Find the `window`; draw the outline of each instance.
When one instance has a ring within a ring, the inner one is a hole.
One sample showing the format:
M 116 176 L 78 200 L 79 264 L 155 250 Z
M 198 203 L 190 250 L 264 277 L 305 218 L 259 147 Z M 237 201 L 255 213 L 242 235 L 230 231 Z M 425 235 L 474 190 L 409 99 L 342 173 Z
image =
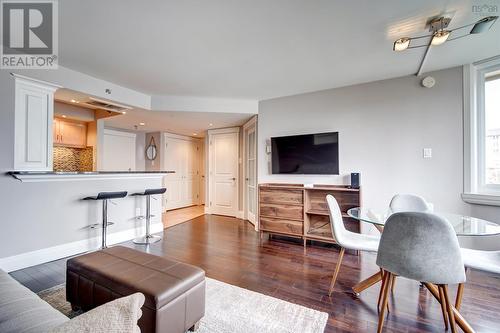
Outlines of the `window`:
M 464 149 L 464 169 L 465 179 L 463 199 L 467 202 L 500 206 L 500 57 L 471 65 L 464 66 Z
M 484 124 L 485 130 L 485 155 L 484 153 L 485 181 L 485 185 L 500 185 L 500 156 L 499 149 L 500 127 L 500 70 L 499 72 L 489 73 L 485 76 L 484 99 L 484 104 L 485 120 Z

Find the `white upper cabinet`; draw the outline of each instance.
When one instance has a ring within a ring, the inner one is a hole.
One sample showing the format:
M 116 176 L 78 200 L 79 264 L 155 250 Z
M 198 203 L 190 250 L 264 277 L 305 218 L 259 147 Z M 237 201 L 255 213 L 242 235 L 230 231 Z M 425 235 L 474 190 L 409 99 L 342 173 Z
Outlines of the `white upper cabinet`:
M 52 137 L 53 115 L 54 93 L 58 87 L 47 83 L 19 76 L 15 76 L 15 148 L 14 169 L 17 171 L 52 171 Z

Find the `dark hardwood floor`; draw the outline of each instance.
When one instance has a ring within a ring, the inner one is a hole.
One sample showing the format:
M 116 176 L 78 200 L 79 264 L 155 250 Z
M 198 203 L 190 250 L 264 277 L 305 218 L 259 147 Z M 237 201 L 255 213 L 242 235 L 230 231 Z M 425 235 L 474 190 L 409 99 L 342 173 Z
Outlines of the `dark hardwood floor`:
M 362 253 L 358 256 L 346 253 L 332 298 L 327 295 L 330 280 L 339 252 L 335 246 L 317 244 L 309 245 L 305 254 L 301 242 L 275 237 L 270 241 L 266 236 L 262 242 L 250 223 L 232 218 L 212 215 L 205 215 L 166 230 L 163 241 L 153 245 L 148 250 L 127 241 L 124 245 L 199 266 L 205 270 L 208 277 L 329 313 L 329 319 L 325 332 L 376 332 L 378 318 L 376 307 L 379 285 L 374 286 L 356 297 L 350 292 L 350 288 L 362 279 L 369 276 L 379 269 L 375 264 L 375 255 Z M 419 289 L 419 282 L 398 278 L 395 292 L 391 297 L 390 311 L 385 326 L 385 332 L 445 332 L 439 304 L 426 289 Z M 473 270 L 468 275 L 461 312 L 477 332 L 500 332 L 500 278 Z M 65 278 L 65 259 L 10 273 L 13 277 L 35 292 L 63 283 Z M 451 296 L 455 295 L 455 288 L 451 288 Z

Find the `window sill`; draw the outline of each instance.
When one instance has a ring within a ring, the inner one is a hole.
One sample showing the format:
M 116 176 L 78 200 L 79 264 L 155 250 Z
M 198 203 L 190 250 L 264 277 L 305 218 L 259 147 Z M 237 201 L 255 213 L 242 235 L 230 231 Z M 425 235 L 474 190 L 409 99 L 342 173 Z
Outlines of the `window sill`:
M 500 193 L 462 193 L 462 197 L 463 201 L 468 202 L 466 203 L 481 205 L 496 206 L 500 206 Z

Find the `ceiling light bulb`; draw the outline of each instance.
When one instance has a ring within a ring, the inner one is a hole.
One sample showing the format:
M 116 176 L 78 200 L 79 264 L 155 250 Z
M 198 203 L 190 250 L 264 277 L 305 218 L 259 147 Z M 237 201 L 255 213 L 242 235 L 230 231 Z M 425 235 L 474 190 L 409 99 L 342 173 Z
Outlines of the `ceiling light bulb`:
M 210 127 L 214 125 L 212 124 L 211 122 L 209 125 Z
M 405 38 L 400 38 L 394 42 L 393 49 L 395 51 L 402 51 L 406 50 L 409 46 L 410 42 L 410 38 L 404 37 Z
M 146 123 L 142 122 L 138 124 L 141 126 L 144 126 L 145 124 Z
M 77 103 L 77 101 L 73 99 L 71 99 L 70 102 L 75 103 Z
M 126 112 L 127 111 L 122 111 L 122 115 L 123 113 L 125 116 Z
M 435 46 L 443 44 L 448 38 L 450 34 L 450 31 L 444 30 L 439 30 L 435 32 L 432 38 L 431 44 Z
M 198 133 L 193 133 L 194 136 L 198 135 L 196 134 Z
M 64 118 L 68 117 L 66 115 L 62 115 L 63 119 Z

